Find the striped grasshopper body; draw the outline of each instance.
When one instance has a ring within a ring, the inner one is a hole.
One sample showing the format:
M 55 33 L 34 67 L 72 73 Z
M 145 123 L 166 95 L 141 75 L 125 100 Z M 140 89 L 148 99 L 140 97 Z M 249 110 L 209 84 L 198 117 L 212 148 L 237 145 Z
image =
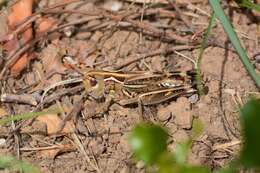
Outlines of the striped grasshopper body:
M 194 88 L 194 80 L 195 74 L 193 71 L 181 72 L 167 72 L 169 73 L 158 72 L 152 73 L 154 72 L 141 71 L 133 72 L 109 71 L 95 70 L 91 70 L 85 74 L 84 84 L 87 92 L 95 98 L 103 97 L 106 86 L 106 81 L 113 81 L 121 86 L 121 91 L 129 98 L 124 100 L 120 100 L 118 104 L 125 105 L 135 104 L 141 102 L 142 105 L 152 105 L 161 103 L 176 97 L 183 96 L 191 95 L 197 91 Z

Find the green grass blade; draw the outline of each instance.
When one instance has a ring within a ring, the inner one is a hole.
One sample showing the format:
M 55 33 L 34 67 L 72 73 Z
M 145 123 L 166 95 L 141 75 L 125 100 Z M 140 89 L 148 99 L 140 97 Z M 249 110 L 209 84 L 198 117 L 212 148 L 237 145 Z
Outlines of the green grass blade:
M 255 10 L 259 12 L 260 12 L 260 5 L 258 4 L 256 4 L 252 2 L 249 0 L 235 0 L 235 1 L 240 7 L 244 7 Z
M 0 125 L 3 125 L 12 121 L 24 120 L 32 118 L 46 114 L 51 113 L 57 113 L 61 112 L 57 107 L 56 109 L 46 110 L 48 111 L 36 112 L 29 112 L 25 113 L 12 116 L 10 116 L 6 118 L 1 119 L 0 121 Z
M 204 51 L 207 46 L 207 43 L 209 35 L 210 34 L 212 30 L 212 25 L 213 27 L 215 19 L 216 17 L 214 12 L 211 16 L 210 21 L 208 25 L 207 29 L 202 42 L 199 55 L 196 65 L 196 77 L 197 87 L 199 94 L 199 95 L 203 95 L 205 94 L 204 92 L 204 88 L 201 77 L 202 76 L 201 74 L 201 70 L 200 70 L 202 58 Z
M 3 169 L 7 169 L 11 171 L 16 172 L 20 171 L 26 173 L 40 173 L 40 169 L 37 167 L 29 163 L 24 161 L 18 160 L 16 158 L 9 156 L 0 156 L 0 170 Z
M 247 55 L 245 51 L 242 47 L 240 42 L 236 34 L 233 29 L 231 24 L 227 18 L 223 10 L 220 5 L 219 0 L 209 0 L 211 6 L 217 16 L 222 24 L 224 28 L 224 29 L 228 36 L 232 44 L 236 50 L 240 58 L 240 59 L 247 70 L 249 74 L 255 82 L 258 88 L 260 88 L 260 79 L 259 75 L 257 75 L 252 64 L 251 64 Z

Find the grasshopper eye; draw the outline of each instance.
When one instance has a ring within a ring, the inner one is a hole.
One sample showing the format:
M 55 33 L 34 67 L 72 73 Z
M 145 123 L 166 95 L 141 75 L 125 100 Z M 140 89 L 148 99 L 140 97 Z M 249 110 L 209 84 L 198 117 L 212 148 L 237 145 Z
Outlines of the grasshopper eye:
M 86 89 L 89 90 L 97 85 L 97 83 L 98 83 L 96 79 L 89 76 L 87 76 L 84 80 L 83 82 Z
M 97 81 L 93 78 L 90 79 L 90 84 L 92 87 L 97 85 Z

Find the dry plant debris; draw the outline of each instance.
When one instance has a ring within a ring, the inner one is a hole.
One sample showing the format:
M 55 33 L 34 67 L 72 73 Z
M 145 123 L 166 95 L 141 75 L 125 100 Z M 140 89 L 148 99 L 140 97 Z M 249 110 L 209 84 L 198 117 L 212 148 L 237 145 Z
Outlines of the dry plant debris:
M 0 68 L 0 84 L 1 88 L 0 117 L 28 112 L 41 111 L 47 108 L 58 105 L 65 112 L 58 114 L 48 114 L 34 119 L 14 122 L 0 128 L 0 140 L 4 142 L 0 146 L 0 153 L 9 153 L 38 165 L 46 172 L 141 172 L 143 167 L 132 162 L 131 155 L 127 142 L 127 135 L 133 125 L 139 121 L 139 111 L 136 103 L 125 107 L 119 104 L 125 97 L 119 86 L 114 86 L 115 93 L 110 97 L 95 99 L 87 94 L 82 83 L 84 74 L 90 69 L 112 71 L 145 71 L 153 73 L 159 72 L 186 71 L 194 68 L 194 62 L 199 54 L 199 49 L 203 34 L 207 27 L 209 16 L 211 12 L 207 2 L 202 0 L 179 0 L 174 2 L 163 0 L 112 0 L 108 1 L 58 0 L 18 0 L 9 2 L 7 8 L 2 10 L 0 26 L 0 41 L 1 45 Z M 170 131 L 172 149 L 180 141 L 188 138 L 192 129 L 192 121 L 194 117 L 202 120 L 205 126 L 203 135 L 193 147 L 190 161 L 197 164 L 206 164 L 214 168 L 223 166 L 224 162 L 231 159 L 238 150 L 237 143 L 233 145 L 232 141 L 239 141 L 239 128 L 237 108 L 249 94 L 258 92 L 233 50 L 229 48 L 227 39 L 221 26 L 217 23 L 213 29 L 209 44 L 202 61 L 201 69 L 209 91 L 207 95 L 202 97 L 195 103 L 190 103 L 186 97 L 175 98 L 165 102 L 143 107 L 143 113 L 146 121 L 163 124 Z M 241 11 L 229 6 L 228 2 L 222 2 L 231 18 L 250 57 L 259 54 L 259 26 Z M 107 95 L 112 94 L 105 89 L 102 94 Z M 257 69 L 259 64 L 256 56 L 255 63 Z M 219 158 L 222 154 L 226 157 Z
M 48 115 L 43 115 L 36 118 L 39 121 L 46 124 L 47 128 L 47 135 L 52 135 L 58 132 L 58 128 L 59 126 L 57 125 L 61 123 L 61 119 L 59 118 L 57 114 L 46 114 Z M 68 122 L 65 126 L 61 132 L 61 133 L 65 133 L 65 134 L 73 132 L 73 128 L 74 129 L 72 124 Z

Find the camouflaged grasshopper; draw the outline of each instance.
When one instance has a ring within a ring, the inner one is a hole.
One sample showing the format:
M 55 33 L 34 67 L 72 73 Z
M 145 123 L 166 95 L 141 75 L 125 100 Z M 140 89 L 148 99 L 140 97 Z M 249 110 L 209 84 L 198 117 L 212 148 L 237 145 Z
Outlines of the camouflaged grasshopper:
M 97 98 L 106 97 L 105 92 L 107 85 L 107 83 L 112 81 L 116 84 L 119 84 L 121 89 L 119 90 L 128 98 L 119 101 L 118 104 L 126 106 L 124 105 L 139 104 L 139 109 L 142 113 L 141 109 L 142 105 L 152 105 L 161 103 L 177 97 L 184 96 L 190 96 L 196 92 L 194 81 L 195 75 L 195 71 L 179 72 L 180 71 L 172 72 L 157 72 L 141 71 L 131 72 L 113 71 L 91 70 L 85 73 L 84 80 L 83 80 L 87 93 L 91 96 L 97 99 Z M 113 92 L 120 92 L 117 90 L 113 90 Z

